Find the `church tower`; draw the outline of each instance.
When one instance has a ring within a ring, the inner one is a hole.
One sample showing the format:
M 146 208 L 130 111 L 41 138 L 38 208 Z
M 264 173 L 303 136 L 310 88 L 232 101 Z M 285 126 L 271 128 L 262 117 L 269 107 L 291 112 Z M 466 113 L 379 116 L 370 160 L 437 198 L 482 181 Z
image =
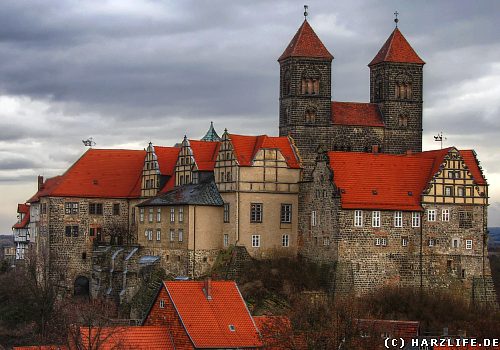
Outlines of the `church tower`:
M 306 18 L 295 35 L 278 60 L 280 67 L 280 87 L 279 128 L 280 136 L 292 136 L 299 151 L 307 172 L 314 164 L 316 150 L 320 140 L 321 129 L 331 125 L 331 65 L 333 57 L 323 44 L 311 27 Z
M 416 152 L 422 151 L 422 127 L 423 81 L 423 68 L 424 62 L 413 49 L 396 26 L 396 27 L 375 57 L 369 64 L 370 72 L 370 102 L 378 104 L 383 116 L 385 127 L 385 134 L 383 148 L 383 153 L 404 153 L 410 150 Z

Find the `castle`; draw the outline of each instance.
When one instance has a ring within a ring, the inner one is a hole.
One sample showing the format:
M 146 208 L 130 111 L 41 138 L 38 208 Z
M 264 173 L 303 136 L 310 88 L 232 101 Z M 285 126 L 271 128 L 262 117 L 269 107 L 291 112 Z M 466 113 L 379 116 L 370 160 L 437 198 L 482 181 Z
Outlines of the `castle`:
M 278 61 L 280 66 L 279 137 L 232 134 L 226 130 L 220 137 L 212 126 L 201 140 L 185 139 L 171 148 L 151 144 L 143 151 L 90 149 L 62 175 L 39 182 L 38 192 L 29 200 L 29 221 L 23 215 L 14 230 L 28 229 L 31 235 L 19 236 L 18 247 L 24 251 L 29 241 L 48 247 L 53 279 L 69 292 L 114 295 L 126 300 L 137 290 L 137 275 L 141 266 L 157 264 L 174 276 L 198 277 L 208 273 L 222 250 L 235 247 L 258 259 L 300 255 L 306 258 L 335 265 L 334 289 L 340 291 L 367 292 L 375 287 L 389 284 L 410 286 L 456 288 L 473 300 L 495 300 L 486 249 L 488 186 L 474 151 L 451 148 L 422 152 L 422 118 L 423 62 L 397 27 L 370 63 L 370 103 L 332 102 L 332 56 L 305 19 Z

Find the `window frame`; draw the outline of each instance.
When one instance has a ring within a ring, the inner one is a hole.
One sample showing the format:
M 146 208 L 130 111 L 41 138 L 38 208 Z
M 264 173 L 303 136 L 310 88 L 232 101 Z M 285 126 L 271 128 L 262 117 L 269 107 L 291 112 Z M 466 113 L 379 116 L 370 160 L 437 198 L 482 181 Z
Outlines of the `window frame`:
M 437 210 L 435 209 L 427 209 L 427 221 L 430 222 L 436 222 L 437 216 Z
M 79 213 L 79 203 L 77 202 L 65 202 L 65 214 L 68 215 L 74 215 Z
M 161 241 L 161 229 L 156 229 L 156 241 Z
M 377 228 L 381 227 L 381 212 L 379 211 L 372 211 L 372 227 L 376 227 Z
M 223 213 L 223 222 L 225 223 L 229 223 L 230 221 L 230 203 L 226 202 L 225 204 L 224 202 Z
M 290 246 L 289 238 L 289 234 L 283 234 L 282 237 L 282 247 L 286 247 L 285 248 Z
M 225 233 L 224 235 L 223 233 L 223 245 L 224 247 L 228 247 L 229 245 L 229 234 Z
M 250 208 L 250 222 L 253 223 L 262 223 L 263 221 L 263 203 L 251 203 Z
M 179 223 L 183 223 L 184 221 L 184 209 L 183 207 L 179 207 L 178 210 L 178 221 Z
M 113 216 L 118 216 L 120 215 L 121 207 L 120 203 L 113 203 L 113 207 L 112 212 L 113 210 Z
M 256 234 L 251 236 L 251 244 L 252 248 L 260 248 L 261 244 L 260 237 L 261 239 L 261 235 L 258 235 Z
M 419 212 L 412 212 L 412 228 L 416 228 L 420 227 L 421 223 L 421 213 Z
M 401 211 L 395 211 L 394 214 L 394 227 L 399 228 L 403 227 L 403 212 Z
M 449 222 L 450 220 L 450 209 L 446 208 L 443 208 L 441 214 L 441 220 L 444 222 Z
M 355 210 L 354 213 L 354 227 L 363 227 L 363 210 Z
M 170 210 L 170 221 L 171 223 L 175 223 L 175 207 L 171 207 Z
M 183 242 L 184 230 L 182 229 L 178 229 L 178 242 Z
M 281 203 L 281 213 L 280 217 L 281 223 L 292 223 L 292 204 L 285 203 Z
M 474 249 L 473 248 L 473 240 L 471 239 L 466 239 L 465 242 L 465 249 L 470 250 Z

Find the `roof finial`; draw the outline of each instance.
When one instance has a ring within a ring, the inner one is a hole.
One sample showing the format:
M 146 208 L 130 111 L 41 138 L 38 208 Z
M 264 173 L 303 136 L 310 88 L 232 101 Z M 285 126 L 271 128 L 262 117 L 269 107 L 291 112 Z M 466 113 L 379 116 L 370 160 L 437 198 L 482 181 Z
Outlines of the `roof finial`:
M 396 28 L 398 27 L 398 23 L 399 21 L 398 17 L 399 13 L 397 10 L 394 12 L 395 18 L 394 20 Z
M 304 5 L 304 14 L 305 20 L 307 20 L 308 12 L 307 13 L 308 7 L 308 5 Z

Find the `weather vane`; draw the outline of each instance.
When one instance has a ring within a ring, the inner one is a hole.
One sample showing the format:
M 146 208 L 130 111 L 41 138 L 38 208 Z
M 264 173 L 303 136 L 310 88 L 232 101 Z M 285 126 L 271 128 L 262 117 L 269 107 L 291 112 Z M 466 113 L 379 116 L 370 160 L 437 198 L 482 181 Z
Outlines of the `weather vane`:
M 92 137 L 90 137 L 86 140 L 82 140 L 82 142 L 84 145 L 84 146 L 88 147 L 92 147 L 96 145 L 96 141 L 95 143 Z
M 443 132 L 439 132 L 437 136 L 434 136 L 434 140 L 437 142 L 440 142 L 441 150 L 443 147 L 443 140 L 445 141 L 448 139 L 445 137 L 443 137 Z
M 308 13 L 307 9 L 308 11 L 308 5 L 304 5 L 304 15 L 305 19 L 307 19 Z
M 394 21 L 397 29 L 399 20 L 398 18 L 399 12 L 398 13 L 397 9 L 394 13 L 395 17 Z

